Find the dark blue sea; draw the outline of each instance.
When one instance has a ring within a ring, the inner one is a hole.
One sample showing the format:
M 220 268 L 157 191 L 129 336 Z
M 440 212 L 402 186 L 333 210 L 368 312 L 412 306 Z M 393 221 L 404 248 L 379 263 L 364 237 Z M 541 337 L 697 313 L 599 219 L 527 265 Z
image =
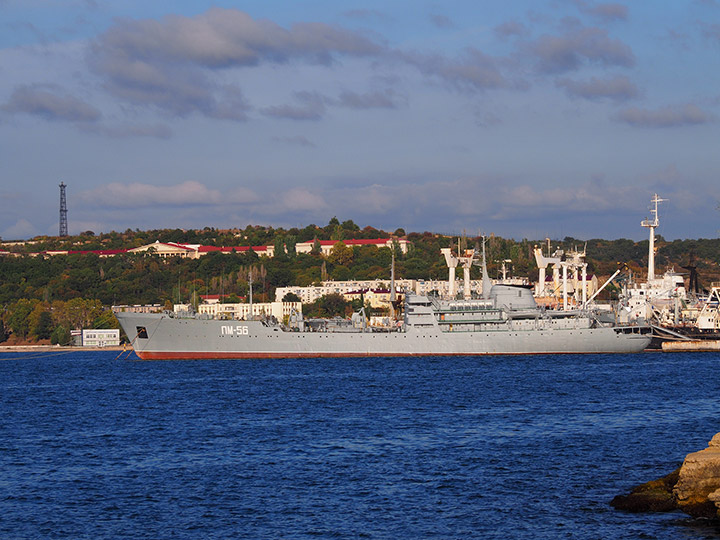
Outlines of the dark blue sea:
M 674 470 L 688 452 L 703 449 L 720 427 L 720 355 L 713 353 L 672 354 L 461 357 L 285 360 L 139 361 L 117 357 L 117 351 L 52 355 L 0 353 L 0 538 L 178 539 L 233 538 L 272 539 L 508 539 L 720 539 L 720 529 L 677 513 L 641 515 L 618 512 L 608 505 L 613 496 Z

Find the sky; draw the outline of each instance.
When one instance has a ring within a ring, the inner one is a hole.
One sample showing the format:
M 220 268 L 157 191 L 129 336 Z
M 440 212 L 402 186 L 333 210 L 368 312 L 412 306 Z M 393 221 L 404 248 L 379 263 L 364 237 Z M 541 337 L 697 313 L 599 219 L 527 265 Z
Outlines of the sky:
M 641 0 L 617 2 L 582 0 L 392 0 L 218 1 L 0 0 L 0 237 L 6 240 L 58 234 L 60 182 L 66 183 L 69 233 L 134 229 L 326 225 L 332 217 L 382 229 L 536 239 L 648 238 L 640 220 L 649 218 L 652 194 L 662 196 L 657 233 L 668 239 L 719 237 L 720 225 L 720 0 Z

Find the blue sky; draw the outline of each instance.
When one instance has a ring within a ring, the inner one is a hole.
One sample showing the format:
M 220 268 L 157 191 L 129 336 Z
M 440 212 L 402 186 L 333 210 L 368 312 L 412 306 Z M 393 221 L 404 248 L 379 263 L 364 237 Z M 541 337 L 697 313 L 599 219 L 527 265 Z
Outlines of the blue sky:
M 659 234 L 667 238 L 716 238 L 720 229 L 720 1 L 714 0 L 595 2 L 588 0 L 365 1 L 157 2 L 86 0 L 0 0 L 0 236 L 6 240 L 58 232 L 59 181 L 67 183 L 69 232 L 161 228 L 244 227 L 250 223 L 288 227 L 327 223 L 333 216 L 389 230 L 483 233 L 518 238 L 646 238 L 641 225 L 654 192 L 668 200 L 661 205 Z

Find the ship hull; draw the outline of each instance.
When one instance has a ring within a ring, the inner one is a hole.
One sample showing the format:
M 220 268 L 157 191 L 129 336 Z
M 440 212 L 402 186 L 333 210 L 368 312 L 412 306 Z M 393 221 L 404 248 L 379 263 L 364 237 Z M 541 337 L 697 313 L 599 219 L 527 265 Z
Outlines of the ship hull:
M 225 321 L 209 319 L 176 318 L 165 315 L 118 313 L 118 318 L 139 357 L 146 360 L 175 359 L 354 357 L 523 354 L 580 353 L 631 353 L 643 351 L 650 341 L 650 335 L 637 327 L 614 328 L 610 327 L 516 330 L 511 328 L 482 332 L 446 332 L 435 326 L 424 329 L 414 327 L 404 331 L 385 332 L 296 332 L 284 330 L 278 326 L 267 326 L 258 321 Z

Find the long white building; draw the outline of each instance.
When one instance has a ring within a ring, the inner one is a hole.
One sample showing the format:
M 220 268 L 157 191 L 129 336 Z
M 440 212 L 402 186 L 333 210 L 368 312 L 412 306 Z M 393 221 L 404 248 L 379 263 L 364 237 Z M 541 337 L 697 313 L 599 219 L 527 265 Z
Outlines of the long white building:
M 0 251 L 0 256 L 26 256 L 35 257 L 42 256 L 79 255 L 94 254 L 101 258 L 112 257 L 129 253 L 152 253 L 162 258 L 175 257 L 196 259 L 212 252 L 216 252 L 228 254 L 233 252 L 240 253 L 254 252 L 259 256 L 273 257 L 275 253 L 275 245 L 257 246 L 209 246 L 197 244 L 187 244 L 155 241 L 156 242 L 129 249 L 93 250 L 84 251 L 74 250 L 55 250 L 31 253 Z M 396 244 L 402 253 L 407 253 L 409 243 L 406 239 L 396 238 L 389 239 L 355 239 L 341 240 L 345 245 L 351 247 L 359 246 L 392 247 Z M 318 240 L 319 249 L 325 257 L 330 254 L 338 240 Z M 315 241 L 296 243 L 295 248 L 297 253 L 310 253 L 315 245 Z M 25 242 L 29 244 L 34 242 Z
M 275 257 L 275 245 L 257 246 L 209 246 L 196 244 L 164 243 L 157 241 L 156 242 L 128 250 L 129 253 L 151 252 L 163 258 L 176 257 L 197 259 L 211 252 L 228 253 L 236 252 L 241 253 L 252 251 L 259 256 Z M 395 244 L 403 254 L 408 252 L 408 240 L 393 237 L 391 239 L 350 239 L 341 241 L 348 247 L 363 246 L 385 247 L 392 248 Z M 323 255 L 328 256 L 338 241 L 334 240 L 318 240 L 317 244 Z M 296 253 L 310 253 L 314 248 L 316 241 L 296 243 L 295 247 Z
M 293 312 L 302 313 L 302 306 L 300 302 L 279 302 L 263 303 L 222 303 L 200 304 L 197 309 L 198 313 L 220 318 L 225 317 L 229 319 L 240 320 L 248 320 L 257 317 L 274 317 L 278 320 L 282 321 L 284 316 L 290 316 Z M 185 310 L 190 306 L 180 305 L 175 306 L 176 311 L 181 311 Z
M 289 293 L 293 293 L 299 297 L 302 303 L 306 304 L 311 303 L 323 296 L 330 294 L 337 294 L 346 295 L 362 289 L 389 289 L 391 280 L 352 280 L 350 281 L 324 281 L 320 286 L 309 286 L 305 287 L 297 286 L 277 287 L 275 294 L 275 300 L 280 301 Z M 431 294 L 434 290 L 439 296 L 447 297 L 450 292 L 449 282 L 445 280 L 415 280 L 400 279 L 395 280 L 396 292 L 407 290 L 420 295 Z M 482 292 L 482 280 L 470 280 L 470 292 L 479 296 Z M 528 283 L 527 279 L 517 278 L 511 278 L 502 282 L 509 284 L 524 285 Z M 499 280 L 492 280 L 494 284 Z

